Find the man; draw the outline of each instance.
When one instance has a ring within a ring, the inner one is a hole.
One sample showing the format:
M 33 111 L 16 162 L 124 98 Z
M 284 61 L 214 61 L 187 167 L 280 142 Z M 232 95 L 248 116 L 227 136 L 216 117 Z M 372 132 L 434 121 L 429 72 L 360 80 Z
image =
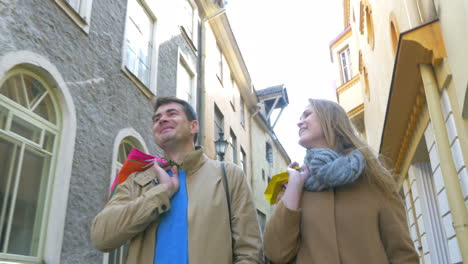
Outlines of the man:
M 91 239 L 96 248 L 103 251 L 111 251 L 130 240 L 126 264 L 200 264 L 261 263 L 261 238 L 252 197 L 241 168 L 227 162 L 225 166 L 229 189 L 229 199 L 231 210 L 231 219 L 229 219 L 228 199 L 223 183 L 223 173 L 221 162 L 208 159 L 201 148 L 195 148 L 194 140 L 199 129 L 196 114 L 188 103 L 174 97 L 160 97 L 155 101 L 153 120 L 153 132 L 157 145 L 161 147 L 166 158 L 179 164 L 179 170 L 175 165 L 171 168 L 161 168 L 157 164 L 143 172 L 131 174 L 126 181 L 118 187 L 115 194 L 105 207 L 94 219 L 91 232 Z

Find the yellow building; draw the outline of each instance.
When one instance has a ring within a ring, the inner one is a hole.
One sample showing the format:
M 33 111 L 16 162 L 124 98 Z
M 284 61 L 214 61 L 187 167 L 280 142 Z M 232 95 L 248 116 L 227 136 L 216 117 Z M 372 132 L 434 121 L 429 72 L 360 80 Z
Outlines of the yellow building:
M 387 159 L 396 176 L 406 207 L 411 236 L 423 263 L 468 263 L 468 174 L 467 170 L 468 158 L 468 55 L 465 51 L 468 38 L 468 2 L 461 0 L 444 1 L 432 0 L 412 0 L 389 1 L 365 0 L 343 0 L 344 30 L 330 47 L 339 74 L 350 79 L 338 88 L 339 101 L 352 117 L 360 114 L 363 122 L 356 122 L 370 145 Z M 348 54 L 342 54 L 346 44 L 349 49 Z M 352 73 L 348 76 L 345 70 L 349 68 Z
M 255 199 L 260 225 L 264 225 L 267 216 L 271 215 L 271 209 L 263 196 L 269 177 L 286 169 L 290 161 L 289 157 L 274 134 L 272 126 L 269 121 L 269 115 L 265 109 L 285 108 L 288 104 L 286 90 L 282 85 L 280 95 L 274 93 L 268 98 L 260 99 L 255 89 L 232 30 L 222 2 L 210 0 L 201 0 L 196 2 L 200 10 L 202 47 L 200 47 L 201 67 L 199 88 L 200 98 L 199 112 L 201 121 L 200 144 L 204 146 L 208 156 L 216 158 L 215 146 L 214 141 L 220 137 L 220 131 L 224 133 L 224 138 L 228 140 L 229 145 L 225 155 L 225 159 L 234 162 L 243 168 Z M 266 156 L 271 157 L 271 163 L 267 160 Z M 278 98 L 279 103 L 271 105 Z

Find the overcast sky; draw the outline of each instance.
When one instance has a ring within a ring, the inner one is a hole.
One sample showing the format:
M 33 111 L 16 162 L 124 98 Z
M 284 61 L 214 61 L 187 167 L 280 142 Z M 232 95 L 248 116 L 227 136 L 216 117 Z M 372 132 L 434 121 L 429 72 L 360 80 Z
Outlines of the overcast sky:
M 317 1 L 293 0 L 229 0 L 226 7 L 228 17 L 255 87 L 257 90 L 280 84 L 286 84 L 289 100 L 289 104 L 283 112 L 274 130 L 280 141 L 292 160 L 302 164 L 305 150 L 297 144 L 298 138 L 298 129 L 296 125 L 302 112 L 307 105 L 307 98 L 321 98 L 336 101 L 335 80 L 336 71 L 330 61 L 329 43 L 344 29 L 342 17 L 342 0 Z

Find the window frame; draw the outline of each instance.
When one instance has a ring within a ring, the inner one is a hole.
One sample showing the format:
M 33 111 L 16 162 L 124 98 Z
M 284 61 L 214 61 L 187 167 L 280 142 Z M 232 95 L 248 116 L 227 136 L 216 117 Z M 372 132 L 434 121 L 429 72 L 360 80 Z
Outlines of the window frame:
M 54 0 L 57 5 L 67 14 L 70 18 L 76 24 L 87 34 L 89 34 L 89 29 L 91 21 L 91 17 L 93 0 L 81 0 L 80 6 L 78 11 L 73 7 L 71 5 L 67 0 Z
M 241 126 L 245 129 L 245 104 L 244 100 L 242 96 L 240 96 L 240 122 Z
M 195 64 L 193 61 L 187 59 L 188 57 L 184 55 L 180 48 L 178 50 L 178 56 L 176 83 L 176 93 L 178 98 L 180 98 L 179 95 L 179 74 L 180 74 L 179 70 L 180 70 L 182 66 L 184 71 L 185 69 L 191 76 L 191 83 L 192 87 L 191 88 L 192 102 L 188 102 L 191 104 L 194 109 L 197 109 L 197 86 L 196 88 L 197 75 L 196 71 L 193 69 L 196 69 Z
M 338 52 L 338 54 L 340 65 L 340 70 L 341 74 L 342 84 L 344 84 L 348 82 L 353 78 L 352 74 L 352 69 L 351 54 L 349 45 L 346 45 L 345 47 Z M 343 53 L 347 64 L 345 65 L 344 66 L 342 55 Z M 347 77 L 349 78 L 345 78 L 346 74 L 345 72 L 346 70 L 349 76 Z
M 150 6 L 148 5 L 147 0 L 128 0 L 126 7 L 125 24 L 125 28 L 123 36 L 122 53 L 122 60 L 121 69 L 130 80 L 149 98 L 151 98 L 156 95 L 157 89 L 157 77 L 156 79 L 158 62 L 159 46 L 157 43 L 157 31 L 158 19 Z M 130 1 L 135 1 L 145 12 L 152 23 L 151 35 L 151 39 L 152 47 L 150 51 L 151 53 L 149 57 L 149 79 L 147 84 L 131 71 L 127 66 L 126 58 L 127 52 L 126 54 L 127 41 L 126 41 L 129 30 L 129 7 L 132 2 Z
M 216 43 L 216 75 L 218 79 L 221 84 L 221 86 L 224 86 L 224 57 L 221 49 L 218 43 Z
M 232 128 L 230 128 L 229 141 L 231 149 L 231 157 L 232 161 L 234 164 L 238 164 L 239 158 L 238 159 L 237 137 Z
M 270 167 L 274 166 L 273 165 L 273 147 L 271 143 L 270 142 L 266 142 L 265 147 L 265 156 L 266 160 Z
M 8 113 L 5 126 L 0 133 L 0 137 L 4 138 L 6 141 L 13 140 L 14 143 L 19 145 L 23 154 L 18 161 L 20 166 L 27 146 L 29 146 L 33 152 L 45 153 L 51 158 L 48 164 L 47 182 L 46 186 L 40 187 L 44 193 L 44 195 L 40 202 L 42 206 L 38 206 L 38 211 L 42 211 L 41 216 L 41 221 L 37 236 L 39 236 L 37 248 L 37 256 L 30 256 L 7 253 L 0 253 L 0 258 L 9 261 L 24 261 L 30 263 L 42 263 L 46 255 L 45 251 L 49 243 L 48 238 L 51 234 L 50 229 L 50 225 L 47 220 L 53 213 L 52 208 L 55 195 L 54 190 L 56 186 L 56 175 L 60 169 L 59 158 L 62 149 L 63 127 L 61 109 L 57 98 L 53 92 L 52 85 L 47 82 L 46 79 L 32 71 L 20 68 L 15 68 L 6 73 L 0 80 L 0 88 L 4 82 L 17 75 L 27 75 L 37 80 L 45 88 L 46 92 L 41 97 L 45 94 L 50 97 L 55 116 L 56 124 L 50 122 L 26 107 L 16 102 L 0 93 L 0 105 L 8 109 Z M 39 143 L 30 140 L 9 130 L 11 127 L 11 122 L 14 115 L 28 122 L 42 130 Z M 54 143 L 51 151 L 41 150 L 36 150 L 41 148 L 46 132 L 54 134 Z M 22 82 L 24 86 L 24 80 Z
M 238 86 L 234 76 L 231 72 L 230 77 L 230 87 L 231 91 L 230 102 L 232 108 L 235 113 L 236 110 L 236 95 L 238 90 Z
M 115 173 L 118 167 L 118 156 L 119 148 L 121 144 L 127 141 L 134 143 L 134 145 L 139 145 L 141 151 L 148 153 L 148 149 L 146 144 L 142 137 L 135 129 L 131 127 L 126 127 L 128 128 L 121 129 L 117 134 L 115 138 L 113 143 L 112 162 L 110 174 L 109 188 L 111 187 L 114 180 L 117 175 Z M 103 253 L 103 264 L 108 264 L 109 260 L 110 253 Z
M 191 21 L 192 19 L 191 25 L 191 29 L 186 29 L 188 28 L 185 22 L 189 21 L 191 19 L 183 19 L 183 21 L 180 25 L 181 31 L 182 31 L 185 38 L 186 38 L 194 52 L 198 51 L 197 50 L 198 44 L 198 24 L 199 20 L 198 15 L 198 10 L 197 6 L 195 2 L 191 0 L 182 0 L 181 4 L 184 5 L 187 3 L 191 6 L 192 10 Z M 183 10 L 184 6 L 182 6 L 181 10 Z M 185 13 L 182 15 L 185 16 Z
M 246 153 L 243 148 L 244 147 L 240 146 L 240 160 L 241 166 L 243 170 L 245 175 L 247 176 L 247 157 Z

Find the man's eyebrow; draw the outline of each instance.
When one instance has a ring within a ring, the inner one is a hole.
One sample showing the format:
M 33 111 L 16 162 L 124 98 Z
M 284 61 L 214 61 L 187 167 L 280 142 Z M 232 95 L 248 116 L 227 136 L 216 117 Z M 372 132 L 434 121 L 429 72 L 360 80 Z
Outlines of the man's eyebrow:
M 169 108 L 171 109 L 167 109 L 166 112 L 166 113 L 175 112 L 179 112 L 179 110 L 175 108 Z M 161 113 L 155 113 L 157 114 L 153 115 L 153 118 L 156 118 L 161 116 L 163 114 Z
M 178 112 L 179 112 L 179 110 L 175 108 L 169 108 L 171 109 L 167 109 L 166 112 L 166 113 L 171 112 L 175 112 L 173 111 Z

